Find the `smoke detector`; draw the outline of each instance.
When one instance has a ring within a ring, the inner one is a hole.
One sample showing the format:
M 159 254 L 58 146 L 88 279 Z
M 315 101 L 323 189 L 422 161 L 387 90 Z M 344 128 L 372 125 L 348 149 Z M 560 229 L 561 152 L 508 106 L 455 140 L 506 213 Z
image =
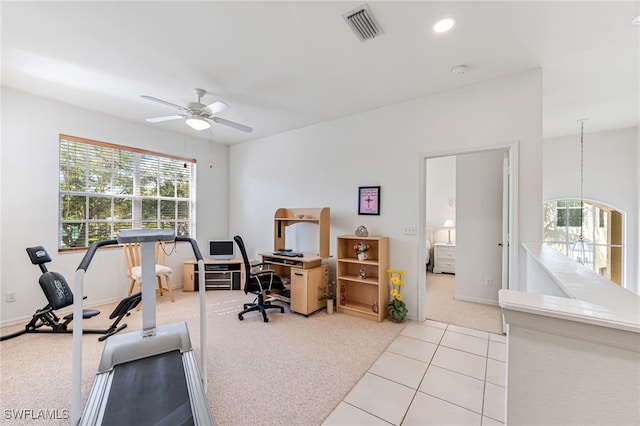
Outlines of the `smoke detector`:
M 461 75 L 465 74 L 467 70 L 467 66 L 463 65 L 459 65 L 451 68 L 450 72 L 454 75 Z
M 379 36 L 384 33 L 377 22 L 367 4 L 363 4 L 362 6 L 345 13 L 342 16 L 344 20 L 361 42 L 369 40 Z

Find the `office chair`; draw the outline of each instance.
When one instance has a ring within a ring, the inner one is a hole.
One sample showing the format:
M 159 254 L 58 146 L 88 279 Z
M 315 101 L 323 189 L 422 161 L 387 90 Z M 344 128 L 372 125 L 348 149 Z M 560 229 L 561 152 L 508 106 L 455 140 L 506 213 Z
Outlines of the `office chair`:
M 284 307 L 277 305 L 272 305 L 270 301 L 265 301 L 263 296 L 286 289 L 281 279 L 273 270 L 262 269 L 264 263 L 260 263 L 252 265 L 250 264 L 242 238 L 235 235 L 234 240 L 238 246 L 242 256 L 245 270 L 245 279 L 244 290 L 245 294 L 251 293 L 257 296 L 253 303 L 245 303 L 243 311 L 238 314 L 239 319 L 244 320 L 243 315 L 252 311 L 261 311 L 265 323 L 269 321 L 266 312 L 267 309 L 278 309 L 284 314 Z

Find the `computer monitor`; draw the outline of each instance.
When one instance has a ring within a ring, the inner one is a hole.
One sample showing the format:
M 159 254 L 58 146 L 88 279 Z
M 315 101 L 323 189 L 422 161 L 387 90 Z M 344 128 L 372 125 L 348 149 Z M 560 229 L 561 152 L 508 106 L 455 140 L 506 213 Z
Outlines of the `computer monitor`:
M 209 250 L 208 257 L 212 259 L 219 260 L 227 260 L 231 259 L 235 257 L 235 242 L 232 240 L 209 240 Z

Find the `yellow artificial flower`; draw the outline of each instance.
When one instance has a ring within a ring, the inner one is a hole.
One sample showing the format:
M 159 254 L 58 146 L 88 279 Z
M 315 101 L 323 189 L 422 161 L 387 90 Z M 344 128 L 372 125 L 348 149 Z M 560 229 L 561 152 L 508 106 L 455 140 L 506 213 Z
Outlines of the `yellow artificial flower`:
M 405 302 L 403 302 L 403 297 L 401 293 L 401 289 L 405 284 L 403 280 L 405 273 L 403 270 L 388 269 L 390 286 L 391 288 L 390 293 L 392 297 L 387 306 L 390 314 L 394 320 L 401 321 L 405 318 L 408 312 Z

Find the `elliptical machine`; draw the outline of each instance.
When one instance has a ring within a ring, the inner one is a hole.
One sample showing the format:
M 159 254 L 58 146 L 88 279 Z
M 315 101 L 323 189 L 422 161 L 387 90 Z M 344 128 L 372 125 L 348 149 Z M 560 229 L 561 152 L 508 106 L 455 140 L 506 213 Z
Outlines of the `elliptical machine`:
M 74 319 L 73 312 L 61 318 L 54 311 L 73 305 L 74 301 L 74 296 L 65 278 L 62 274 L 47 269 L 46 264 L 52 261 L 51 257 L 43 246 L 36 246 L 25 249 L 32 263 L 40 268 L 42 274 L 39 279 L 40 286 L 48 302 L 46 306 L 36 310 L 28 324 L 20 331 L 0 337 L 0 342 L 9 339 L 28 333 L 70 333 L 73 331 L 68 326 Z M 136 293 L 121 300 L 108 318 L 115 320 L 108 329 L 83 329 L 84 334 L 101 334 L 98 340 L 102 341 L 127 327 L 127 324 L 118 325 L 122 319 L 130 315 L 130 311 L 138 306 L 142 297 L 142 293 Z M 82 310 L 81 315 L 83 319 L 93 318 L 101 313 L 97 310 Z

